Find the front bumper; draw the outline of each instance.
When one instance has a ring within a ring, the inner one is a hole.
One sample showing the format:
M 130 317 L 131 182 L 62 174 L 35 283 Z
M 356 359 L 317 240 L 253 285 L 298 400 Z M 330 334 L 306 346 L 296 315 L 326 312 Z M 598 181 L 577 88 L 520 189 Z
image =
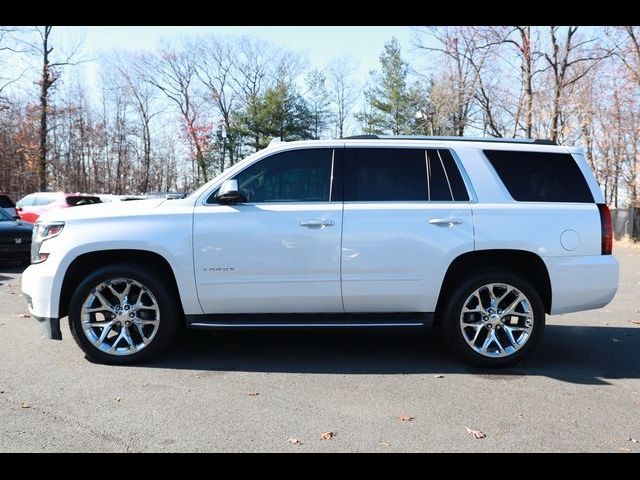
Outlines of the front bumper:
M 59 293 L 54 284 L 55 272 L 55 265 L 51 264 L 47 265 L 48 261 L 38 264 L 32 264 L 22 273 L 22 292 L 25 297 L 30 315 L 34 318 L 41 324 L 45 338 L 62 340 L 58 311 L 58 303 Z

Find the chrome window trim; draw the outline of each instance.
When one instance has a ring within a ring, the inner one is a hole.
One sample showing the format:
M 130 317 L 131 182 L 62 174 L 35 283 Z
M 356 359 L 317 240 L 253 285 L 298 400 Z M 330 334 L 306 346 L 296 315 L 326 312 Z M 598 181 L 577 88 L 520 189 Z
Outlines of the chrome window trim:
M 256 163 L 277 154 L 295 150 L 308 149 L 319 149 L 326 148 L 332 150 L 332 167 L 331 172 L 330 195 L 329 200 L 325 202 L 271 202 L 249 203 L 239 203 L 233 205 L 243 205 L 252 206 L 259 205 L 310 204 L 337 204 L 341 203 L 346 204 L 392 204 L 410 203 L 441 204 L 445 205 L 450 204 L 471 204 L 478 203 L 478 199 L 470 179 L 456 152 L 451 148 L 444 146 L 396 145 L 386 145 L 382 146 L 368 145 L 351 145 L 343 144 L 342 146 L 320 147 L 311 145 L 302 147 L 298 146 L 288 149 L 284 149 L 272 152 L 258 158 L 243 169 L 237 172 L 234 176 L 239 174 Z M 430 186 L 428 152 L 434 150 L 446 149 L 450 152 L 461 175 L 470 200 L 432 201 L 431 200 L 403 201 L 332 201 L 331 196 L 335 159 L 335 150 L 339 148 L 386 148 L 417 149 L 424 150 L 425 154 L 427 173 L 427 178 L 428 198 L 430 198 Z M 201 202 L 202 206 L 221 206 L 221 204 L 214 202 L 208 202 L 208 199 L 219 189 L 223 182 L 229 178 L 223 177 L 219 185 L 205 193 Z

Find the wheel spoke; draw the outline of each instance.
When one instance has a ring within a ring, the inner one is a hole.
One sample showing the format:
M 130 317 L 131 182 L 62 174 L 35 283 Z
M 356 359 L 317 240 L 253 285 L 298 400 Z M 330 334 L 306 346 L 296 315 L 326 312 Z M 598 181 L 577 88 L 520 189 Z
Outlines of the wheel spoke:
M 127 280 L 125 289 L 121 295 L 121 299 L 124 303 L 128 303 L 128 296 L 130 292 L 130 290 L 133 284 L 133 282 L 129 280 Z
M 110 352 L 115 350 L 118 344 L 123 337 L 124 328 L 122 328 L 119 333 L 117 337 L 114 341 L 109 350 Z
M 518 344 L 513 335 L 513 331 L 511 327 L 505 326 L 503 327 L 510 342 L 513 348 L 517 348 Z
M 495 337 L 493 331 L 491 331 L 487 336 L 485 339 L 481 348 L 481 352 L 487 352 L 487 350 L 490 345 L 493 341 Z
M 102 325 L 95 325 L 98 327 L 102 328 L 102 330 L 100 336 L 93 342 L 96 346 L 100 346 L 104 341 L 111 330 L 112 328 L 113 322 L 107 322 L 106 324 Z
M 144 344 L 147 342 L 148 338 L 144 333 L 142 326 L 138 323 L 134 323 L 134 324 L 137 329 Z
M 113 308 L 113 305 L 105 299 L 105 298 L 102 294 L 97 288 L 95 292 L 95 297 L 100 301 L 103 306 L 110 310 L 114 309 Z
M 130 347 L 135 348 L 135 344 L 129 332 L 129 328 L 126 326 L 122 328 L 123 333 L 123 337 L 125 340 L 130 346 Z
M 518 293 L 516 298 L 510 305 L 505 308 L 502 314 L 504 316 L 514 314 L 514 309 L 522 302 L 523 298 L 522 294 Z

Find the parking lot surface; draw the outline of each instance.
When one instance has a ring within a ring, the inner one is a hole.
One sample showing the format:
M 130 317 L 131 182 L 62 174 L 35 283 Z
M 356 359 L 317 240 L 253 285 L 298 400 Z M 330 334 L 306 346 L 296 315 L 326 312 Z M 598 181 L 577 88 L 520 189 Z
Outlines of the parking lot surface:
M 327 332 L 223 333 L 185 331 L 166 355 L 152 363 L 131 367 L 113 367 L 89 363 L 72 340 L 66 320 L 62 322 L 63 342 L 44 340 L 35 321 L 27 316 L 25 301 L 20 292 L 20 267 L 0 266 L 0 452 L 107 451 L 282 451 L 286 452 L 499 451 L 555 451 L 640 452 L 640 248 L 617 246 L 614 251 L 621 263 L 621 285 L 615 300 L 605 309 L 548 318 L 543 345 L 524 364 L 505 370 L 479 370 L 451 357 L 438 338 L 437 332 Z M 475 438 L 471 432 L 483 432 L 485 438 Z

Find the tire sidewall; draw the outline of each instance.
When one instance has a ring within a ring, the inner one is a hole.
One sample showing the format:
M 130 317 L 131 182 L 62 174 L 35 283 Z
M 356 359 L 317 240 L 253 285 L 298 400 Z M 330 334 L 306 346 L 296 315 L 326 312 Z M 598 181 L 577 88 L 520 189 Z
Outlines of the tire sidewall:
M 501 367 L 511 365 L 518 362 L 535 350 L 542 338 L 545 325 L 545 312 L 542 300 L 535 288 L 526 280 L 514 273 L 509 271 L 492 270 L 477 273 L 454 290 L 450 296 L 446 306 L 443 318 L 443 333 L 448 344 L 456 353 L 477 366 L 488 367 Z M 516 352 L 508 357 L 494 358 L 483 356 L 472 349 L 466 342 L 460 324 L 460 317 L 464 302 L 477 289 L 489 283 L 505 283 L 518 289 L 526 296 L 530 303 L 534 316 L 533 330 L 525 345 Z
M 70 301 L 69 308 L 69 323 L 71 332 L 74 339 L 89 358 L 98 362 L 116 365 L 122 365 L 142 362 L 150 359 L 156 355 L 168 345 L 174 337 L 177 331 L 179 316 L 176 295 L 158 278 L 158 274 L 142 265 L 133 265 L 115 264 L 117 265 L 103 267 L 88 276 L 76 289 Z M 117 278 L 128 278 L 139 282 L 151 291 L 157 301 L 160 313 L 160 320 L 157 331 L 150 344 L 134 354 L 121 356 L 109 354 L 100 350 L 93 345 L 86 336 L 83 330 L 81 320 L 81 312 L 82 306 L 91 290 L 104 281 Z

